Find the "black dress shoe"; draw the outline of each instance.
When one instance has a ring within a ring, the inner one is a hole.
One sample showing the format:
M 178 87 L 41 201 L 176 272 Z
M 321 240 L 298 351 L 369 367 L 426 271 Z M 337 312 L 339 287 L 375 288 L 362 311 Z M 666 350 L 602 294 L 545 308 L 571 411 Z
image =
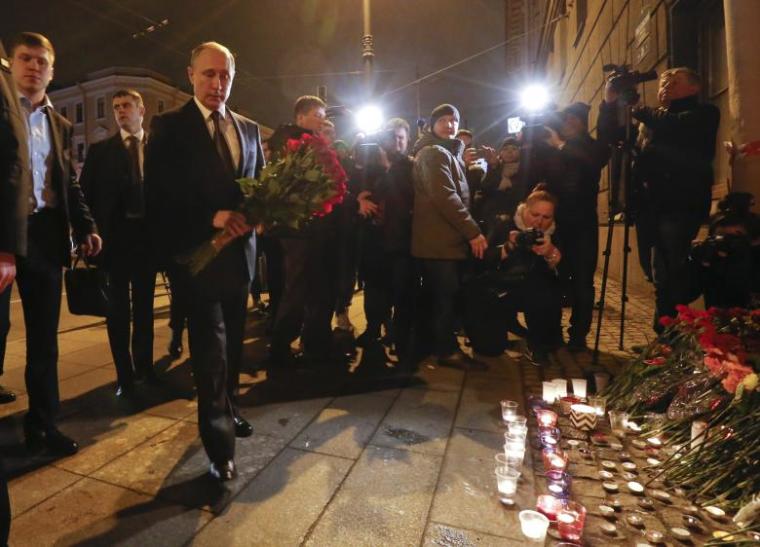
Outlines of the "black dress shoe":
M 132 398 L 135 394 L 135 388 L 134 384 L 125 384 L 123 385 L 119 384 L 116 389 L 115 394 L 118 398 Z
M 251 436 L 253 433 L 253 428 L 250 423 L 240 416 L 236 414 L 233 418 L 235 433 L 236 438 L 243 438 Z
M 210 475 L 221 482 L 225 482 L 234 479 L 237 475 L 236 467 L 233 460 L 228 460 L 224 462 L 218 463 L 211 462 L 209 471 Z
M 27 447 L 30 451 L 37 452 L 45 448 L 50 454 L 64 456 L 70 456 L 76 454 L 79 449 L 79 445 L 73 440 L 65 435 L 54 427 L 46 430 L 25 424 L 24 429 Z
M 16 399 L 15 393 L 0 385 L 0 404 L 6 404 L 14 402 Z
M 179 336 L 173 335 L 168 348 L 168 352 L 170 356 L 175 359 L 179 358 L 183 352 L 182 339 L 181 333 Z

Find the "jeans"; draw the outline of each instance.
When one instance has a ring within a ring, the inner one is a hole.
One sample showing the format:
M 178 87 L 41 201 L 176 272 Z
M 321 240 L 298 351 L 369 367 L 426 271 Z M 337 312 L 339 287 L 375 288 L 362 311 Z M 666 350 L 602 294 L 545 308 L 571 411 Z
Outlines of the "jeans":
M 563 253 L 559 268 L 564 277 L 570 281 L 568 285 L 572 298 L 572 312 L 568 332 L 571 342 L 584 343 L 591 327 L 595 294 L 594 277 L 597 265 L 598 251 L 598 223 L 589 223 L 581 225 L 562 225 L 564 237 L 561 242 Z

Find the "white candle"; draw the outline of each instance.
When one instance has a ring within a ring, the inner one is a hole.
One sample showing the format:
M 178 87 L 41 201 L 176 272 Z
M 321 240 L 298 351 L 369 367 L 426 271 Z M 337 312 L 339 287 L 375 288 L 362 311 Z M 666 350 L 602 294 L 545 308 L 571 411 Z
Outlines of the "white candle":
M 537 542 L 544 542 L 546 537 L 547 530 L 549 526 L 549 521 L 547 517 L 537 511 L 527 510 L 522 510 L 519 515 L 522 533 L 528 538 Z
M 562 397 L 567 397 L 567 379 L 554 379 L 552 382 L 555 388 L 555 398 L 558 399 Z
M 574 395 L 581 398 L 585 398 L 587 395 L 587 380 L 583 379 L 574 378 L 572 381 L 573 391 Z
M 550 404 L 554 403 L 556 397 L 556 393 L 554 384 L 550 381 L 543 381 L 542 384 L 542 397 L 545 402 Z

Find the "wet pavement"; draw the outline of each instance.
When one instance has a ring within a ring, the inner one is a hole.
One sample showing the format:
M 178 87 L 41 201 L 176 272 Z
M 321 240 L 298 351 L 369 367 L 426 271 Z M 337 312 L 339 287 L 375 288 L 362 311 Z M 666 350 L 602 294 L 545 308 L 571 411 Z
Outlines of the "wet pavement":
M 579 377 L 602 368 L 614 373 L 629 355 L 617 349 L 619 288 L 611 284 L 601 339 L 600 364 L 593 366 L 590 354 L 572 354 L 560 349 L 549 367 L 538 369 L 521 358 L 520 345 L 497 358 L 486 358 L 489 370 L 476 371 L 440 368 L 429 358 L 413 371 L 400 370 L 393 362 L 362 354 L 352 366 L 321 367 L 268 379 L 258 367 L 265 353 L 263 322 L 252 315 L 245 344 L 245 363 L 242 378 L 241 412 L 254 425 L 255 435 L 237 441 L 238 478 L 220 487 L 206 475 L 208 462 L 197 435 L 196 411 L 190 367 L 185 357 L 172 361 L 166 353 L 169 335 L 165 296 L 157 299 L 155 354 L 161 383 L 140 385 L 135 401 L 125 402 L 114 397 L 115 377 L 104 324 L 95 318 L 66 325 L 60 336 L 61 429 L 81 443 L 79 454 L 59 460 L 27 455 L 20 426 L 26 404 L 23 378 L 24 340 L 16 320 L 1 381 L 19 393 L 18 402 L 0 407 L 0 436 L 9 473 L 12 508 L 11 545 L 241 545 L 398 546 L 415 545 L 456 547 L 524 544 L 517 516 L 519 508 L 533 507 L 542 487 L 539 477 L 530 472 L 535 454 L 528 453 L 515 507 L 506 509 L 497 498 L 493 459 L 504 442 L 498 400 L 515 399 L 524 407 L 528 395 L 539 391 L 542 379 Z M 650 295 L 630 295 L 625 347 L 642 343 L 650 337 Z M 352 305 L 351 318 L 360 333 L 363 321 L 360 292 Z M 590 480 L 577 494 L 598 497 L 598 484 Z M 629 536 L 599 544 L 633 544 Z

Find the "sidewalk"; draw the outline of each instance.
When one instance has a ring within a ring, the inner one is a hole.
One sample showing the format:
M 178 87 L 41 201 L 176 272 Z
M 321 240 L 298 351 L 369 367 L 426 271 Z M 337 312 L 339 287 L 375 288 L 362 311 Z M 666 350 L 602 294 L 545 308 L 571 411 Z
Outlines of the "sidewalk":
M 411 378 L 384 364 L 369 365 L 367 357 L 352 372 L 334 370 L 268 381 L 252 365 L 263 358 L 265 345 L 261 324 L 251 323 L 245 345 L 247 369 L 242 376 L 242 414 L 254 425 L 255 435 L 237 441 L 238 478 L 222 488 L 207 478 L 207 460 L 198 438 L 190 365 L 184 358 L 171 363 L 165 351 L 170 338 L 166 308 L 157 312 L 155 352 L 164 381 L 159 387 L 144 385 L 139 402 L 129 406 L 113 396 L 115 376 L 103 323 L 60 334 L 61 430 L 81 442 L 79 454 L 55 461 L 27 458 L 22 444 L 21 419 L 26 406 L 23 378 L 24 340 L 10 342 L 3 382 L 20 393 L 17 403 L 0 407 L 1 439 L 12 480 L 10 484 L 13 516 L 10 545 L 182 545 L 457 546 L 523 545 L 516 510 L 505 510 L 497 500 L 492 459 L 503 443 L 498 400 L 508 398 L 524 401 L 527 394 L 539 392 L 542 378 L 575 377 L 591 369 L 591 355 L 576 357 L 562 349 L 553 365 L 543 370 L 530 366 L 515 352 L 488 360 L 489 371 L 473 372 L 437 367 L 427 360 Z M 611 282 L 601 339 L 601 365 L 614 373 L 629 355 L 617 350 L 619 288 Z M 630 295 L 625 347 L 645 342 L 650 335 L 651 295 Z M 528 454 L 517 507 L 534 507 L 537 480 L 529 471 Z M 359 330 L 363 322 L 360 294 L 350 312 Z M 593 545 L 628 544 L 625 537 L 620 540 Z M 596 483 L 584 494 L 598 495 Z

